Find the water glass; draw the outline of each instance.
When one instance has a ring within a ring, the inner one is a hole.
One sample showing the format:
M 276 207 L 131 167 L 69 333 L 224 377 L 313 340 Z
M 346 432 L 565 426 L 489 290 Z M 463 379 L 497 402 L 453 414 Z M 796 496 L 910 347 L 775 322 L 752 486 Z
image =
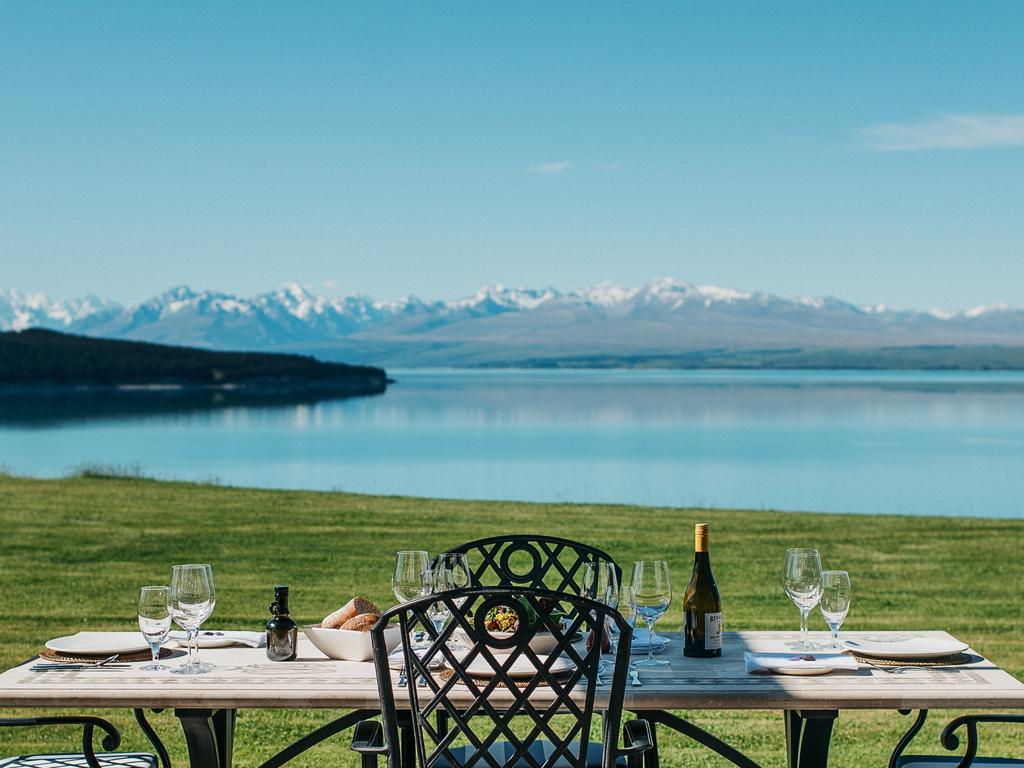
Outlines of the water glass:
M 619 589 L 617 573 L 614 563 L 604 560 L 598 559 L 584 564 L 581 579 L 580 594 L 608 606 L 613 610 L 618 608 L 619 600 Z M 618 627 L 614 621 L 605 621 L 605 635 L 609 641 L 609 651 L 615 652 L 618 639 Z M 604 671 L 612 665 L 602 658 L 599 667 L 600 671 Z
M 832 649 L 838 650 L 840 646 L 838 637 L 840 628 L 850 609 L 852 594 L 851 584 L 848 572 L 840 570 L 827 570 L 822 572 L 822 594 L 820 600 L 820 607 L 822 615 L 832 634 Z
M 584 563 L 581 579 L 581 594 L 609 606 L 614 609 L 618 607 L 619 593 L 619 588 L 615 565 L 611 561 L 599 560 Z
M 655 659 L 653 654 L 655 634 L 654 630 L 656 622 L 669 608 L 672 598 L 672 592 L 668 565 L 666 561 L 654 560 L 652 561 L 638 561 L 633 564 L 629 594 L 631 607 L 636 616 L 645 622 L 648 632 L 648 653 L 645 659 L 635 662 L 633 666 L 653 667 L 667 665 L 668 661 Z
M 455 584 L 453 572 L 441 566 L 429 571 L 431 584 L 431 594 L 437 594 L 450 591 L 455 588 Z M 429 603 L 427 614 L 431 620 L 438 635 L 441 633 L 451 616 L 451 612 L 448 603 L 444 601 Z
M 200 626 L 213 612 L 215 605 L 215 593 L 212 567 L 208 564 L 185 564 L 173 566 L 169 595 L 170 613 L 175 623 L 187 632 L 188 646 L 188 657 L 185 663 L 171 670 L 175 674 L 200 674 L 210 672 L 214 666 L 200 661 L 197 640 Z
M 159 663 L 159 658 L 161 646 L 166 640 L 170 631 L 171 623 L 169 590 L 168 586 L 145 586 L 140 589 L 138 604 L 138 621 L 140 630 L 150 647 L 152 654 L 152 663 L 140 668 L 145 671 L 162 671 L 170 668 Z
M 820 556 L 818 550 L 810 548 L 788 548 L 785 557 L 782 578 L 785 592 L 800 611 L 800 650 L 814 650 L 818 649 L 808 640 L 808 617 L 812 609 L 819 603 L 822 593 L 822 570 Z

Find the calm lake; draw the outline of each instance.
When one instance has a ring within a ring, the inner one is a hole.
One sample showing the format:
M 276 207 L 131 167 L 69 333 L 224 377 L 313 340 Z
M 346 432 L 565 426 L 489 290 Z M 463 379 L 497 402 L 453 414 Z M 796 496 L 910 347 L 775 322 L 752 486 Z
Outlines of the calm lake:
M 232 404 L 217 407 L 150 395 L 92 401 L 60 398 L 0 402 L 0 466 L 16 474 L 54 477 L 88 464 L 136 466 L 145 474 L 162 478 L 213 480 L 232 485 L 332 490 L 439 497 L 717 506 L 846 512 L 1024 517 L 1024 373 L 928 373 L 653 371 L 393 371 L 396 382 L 384 396 L 286 405 Z

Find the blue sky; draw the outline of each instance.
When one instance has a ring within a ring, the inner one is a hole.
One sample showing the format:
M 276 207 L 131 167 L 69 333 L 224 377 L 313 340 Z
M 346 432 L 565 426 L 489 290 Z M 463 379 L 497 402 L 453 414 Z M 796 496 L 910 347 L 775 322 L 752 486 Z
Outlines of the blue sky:
M 92 292 L 132 302 L 179 283 L 249 295 L 295 279 L 325 293 L 366 292 L 386 299 L 413 291 L 425 297 L 455 297 L 490 282 L 569 288 L 605 280 L 635 285 L 659 275 L 790 295 L 831 295 L 898 306 L 953 308 L 1000 301 L 1024 306 L 1024 71 L 1023 3 L 589 3 L 585 4 L 335 3 L 64 3 L 0 2 L 0 285 L 67 296 Z

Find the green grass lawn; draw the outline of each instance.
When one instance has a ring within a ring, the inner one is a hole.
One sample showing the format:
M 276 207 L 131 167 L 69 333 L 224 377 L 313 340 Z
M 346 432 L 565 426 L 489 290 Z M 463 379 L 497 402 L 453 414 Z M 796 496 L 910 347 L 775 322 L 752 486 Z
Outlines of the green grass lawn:
M 692 523 L 711 522 L 713 564 L 724 602 L 726 629 L 795 629 L 798 614 L 781 591 L 779 574 L 784 548 L 795 545 L 818 546 L 827 567 L 849 569 L 854 585 L 854 607 L 845 626 L 850 629 L 945 629 L 964 639 L 1018 677 L 1024 676 L 1024 646 L 1022 642 L 1024 521 L 832 515 L 758 511 L 447 501 L 325 493 L 268 491 L 130 479 L 81 478 L 46 481 L 0 477 L 0 523 L 4 538 L 0 567 L 6 614 L 0 626 L 0 660 L 5 668 L 32 656 L 48 638 L 85 629 L 134 629 L 136 589 L 143 584 L 166 583 L 173 562 L 211 562 L 215 568 L 218 600 L 211 626 L 261 629 L 275 582 L 291 584 L 291 609 L 299 623 L 316 621 L 356 593 L 390 606 L 389 575 L 395 549 L 420 548 L 435 552 L 461 542 L 496 533 L 546 533 L 581 540 L 604 549 L 625 565 L 641 557 L 667 559 L 680 586 L 691 568 Z M 893 744 L 908 722 L 895 713 L 843 712 L 836 724 L 831 765 L 841 768 L 883 767 Z M 241 711 L 236 738 L 236 766 L 253 766 L 334 714 L 290 711 Z M 783 733 L 780 713 L 692 712 L 686 716 L 723 737 L 767 767 L 785 765 Z M 0 731 L 0 753 L 39 748 L 75 749 L 79 733 L 69 729 L 65 741 L 39 731 Z M 680 739 L 662 736 L 663 765 L 726 765 L 724 761 Z M 313 766 L 356 765 L 343 734 L 293 764 Z M 1024 756 L 1020 733 L 1007 726 L 984 732 L 984 751 Z M 153 717 L 179 766 L 185 764 L 184 745 L 172 714 Z M 126 735 L 126 748 L 147 748 L 129 714 L 109 712 Z M 938 715 L 917 743 L 938 752 Z M 663 628 L 679 629 L 681 617 L 677 598 Z

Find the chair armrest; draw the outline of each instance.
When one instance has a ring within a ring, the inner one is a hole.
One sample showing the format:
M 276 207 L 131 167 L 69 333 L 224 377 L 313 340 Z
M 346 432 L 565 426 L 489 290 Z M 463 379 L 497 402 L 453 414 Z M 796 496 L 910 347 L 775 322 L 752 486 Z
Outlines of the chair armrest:
M 101 743 L 104 750 L 109 752 L 117 749 L 121 742 L 121 735 L 114 725 L 101 718 L 90 716 L 76 716 L 69 716 L 29 717 L 23 718 L 0 718 L 0 727 L 25 727 L 59 725 L 83 725 L 83 753 L 90 768 L 102 768 L 98 760 L 92 743 L 94 729 L 99 728 L 104 734 Z
M 956 768 L 969 768 L 977 754 L 978 746 L 978 724 L 983 722 L 1010 723 L 1024 723 L 1024 715 L 1014 714 L 972 714 L 956 718 L 947 724 L 940 734 L 940 742 L 948 751 L 956 750 L 960 744 L 960 740 L 955 731 L 962 727 L 966 727 L 967 743 L 964 757 Z
M 654 743 L 650 722 L 643 719 L 636 719 L 625 722 L 623 729 L 623 745 L 619 750 L 619 754 L 623 756 L 632 756 L 641 754 L 652 748 Z
M 389 753 L 389 748 L 385 745 L 383 728 L 380 722 L 372 720 L 364 720 L 355 725 L 352 738 L 351 749 L 356 752 L 365 755 L 385 755 Z
M 969 743 L 977 739 L 977 724 L 984 722 L 1011 723 L 1024 723 L 1024 715 L 1016 714 L 971 714 L 955 718 L 944 727 L 940 735 L 941 744 L 948 750 L 956 750 L 959 746 L 959 739 L 954 731 L 966 726 Z

